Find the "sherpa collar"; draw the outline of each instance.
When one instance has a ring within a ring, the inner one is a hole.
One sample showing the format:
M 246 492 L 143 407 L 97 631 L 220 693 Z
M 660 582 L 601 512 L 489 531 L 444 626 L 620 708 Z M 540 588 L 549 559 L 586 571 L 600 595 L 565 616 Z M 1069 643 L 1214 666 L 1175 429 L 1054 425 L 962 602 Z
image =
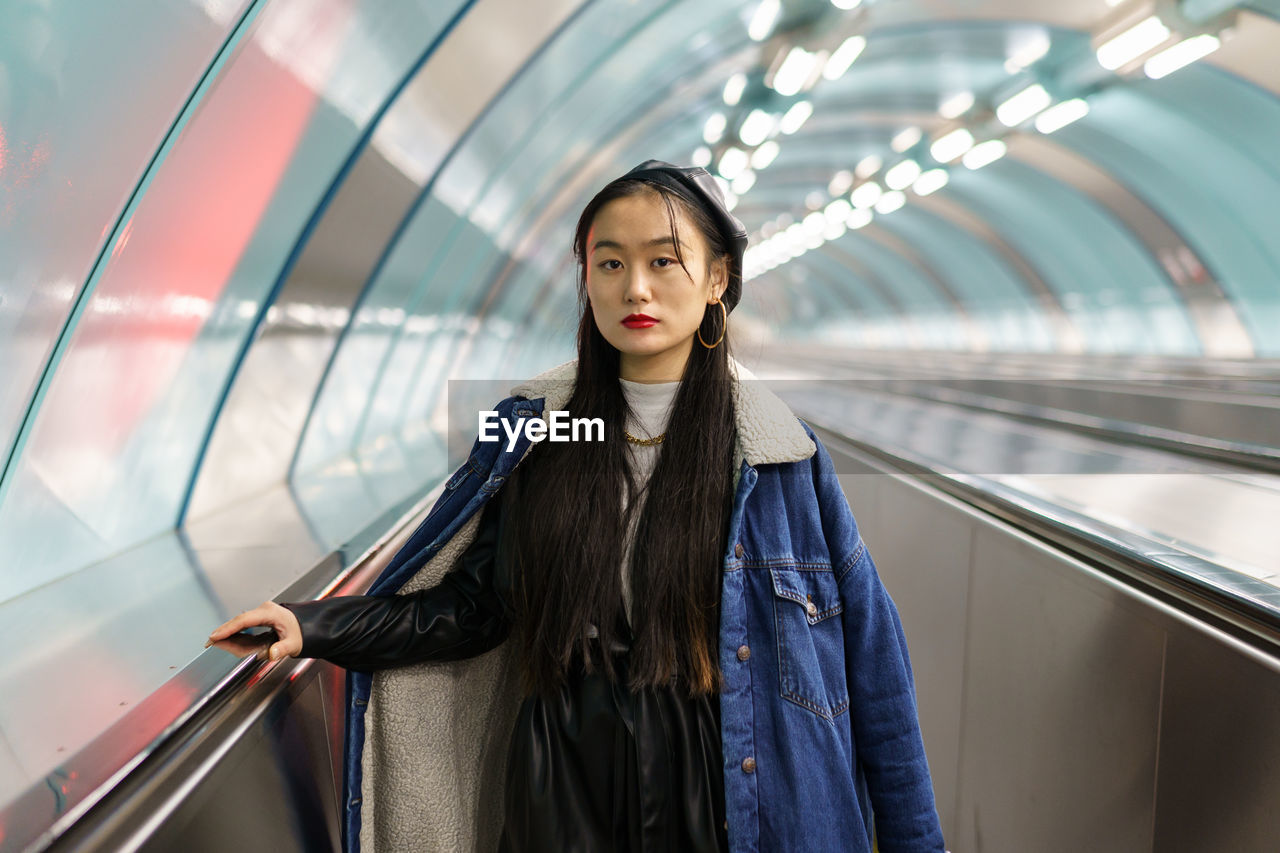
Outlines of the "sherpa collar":
M 730 355 L 729 362 L 730 370 L 737 380 L 731 384 L 735 405 L 736 424 L 738 432 L 738 458 L 744 458 L 751 465 L 800 461 L 811 457 L 816 451 L 816 447 L 791 409 L 742 364 Z M 511 388 L 509 394 L 530 399 L 545 398 L 544 411 L 562 409 L 571 397 L 576 376 L 577 360 L 573 359 L 549 369 Z

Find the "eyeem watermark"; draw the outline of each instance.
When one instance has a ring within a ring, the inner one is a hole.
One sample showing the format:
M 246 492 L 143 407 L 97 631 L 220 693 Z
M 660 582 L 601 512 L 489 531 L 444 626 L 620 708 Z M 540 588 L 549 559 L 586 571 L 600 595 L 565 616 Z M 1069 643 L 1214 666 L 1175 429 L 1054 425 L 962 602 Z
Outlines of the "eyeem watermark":
M 497 410 L 479 411 L 479 440 L 485 442 L 500 441 L 502 437 L 498 430 L 499 425 L 508 438 L 507 452 L 513 451 L 523 426 L 524 433 L 533 443 L 545 440 L 558 441 L 604 441 L 604 422 L 602 418 L 570 418 L 568 411 L 551 409 L 546 420 L 529 418 L 514 424 L 500 420 Z M 585 436 L 580 438 L 580 431 Z

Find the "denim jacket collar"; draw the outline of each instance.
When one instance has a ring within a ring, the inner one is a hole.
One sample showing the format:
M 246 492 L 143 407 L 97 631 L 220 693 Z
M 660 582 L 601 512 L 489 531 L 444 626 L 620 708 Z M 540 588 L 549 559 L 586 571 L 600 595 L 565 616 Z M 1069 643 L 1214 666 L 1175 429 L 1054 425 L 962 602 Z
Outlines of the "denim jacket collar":
M 732 383 L 738 439 L 736 459 L 744 460 L 750 465 L 799 461 L 812 457 L 816 447 L 791 409 L 746 367 L 731 356 L 729 360 L 730 371 L 738 381 Z M 549 369 L 511 388 L 509 393 L 530 399 L 545 398 L 544 411 L 562 409 L 571 397 L 576 377 L 577 359 L 572 359 Z

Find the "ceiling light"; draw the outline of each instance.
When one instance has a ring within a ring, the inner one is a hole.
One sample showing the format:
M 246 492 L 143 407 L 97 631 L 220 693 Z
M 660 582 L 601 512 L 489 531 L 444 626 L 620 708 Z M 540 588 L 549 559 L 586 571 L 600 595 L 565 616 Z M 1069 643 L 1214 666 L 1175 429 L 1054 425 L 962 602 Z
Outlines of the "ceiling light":
M 771 83 L 772 88 L 780 94 L 786 96 L 791 96 L 799 92 L 811 74 L 818 55 L 808 51 L 798 45 L 792 47 L 774 74 Z
M 848 201 L 843 198 L 838 198 L 829 203 L 825 208 L 823 212 L 828 221 L 835 220 L 842 221 L 846 219 L 852 210 L 852 208 Z
M 734 192 L 730 191 L 725 194 L 725 205 L 731 212 L 736 206 L 738 201 L 738 197 Z
M 1014 37 L 1019 43 L 1011 49 L 1004 67 L 1008 73 L 1014 73 L 1030 66 L 1048 53 L 1051 43 L 1048 33 L 1041 29 L 1037 29 L 1017 31 Z
M 939 112 L 944 118 L 953 119 L 968 111 L 974 105 L 974 95 L 970 92 L 966 91 L 952 95 L 940 105 Z
M 1039 84 L 1032 84 L 999 105 L 996 109 L 997 118 L 1005 125 L 1011 127 L 1017 126 L 1046 108 L 1052 103 L 1052 99 L 1044 88 Z
M 867 182 L 854 189 L 850 195 L 850 199 L 853 205 L 858 208 L 868 208 L 872 206 L 881 198 L 883 191 L 879 184 L 875 182 Z
M 826 202 L 826 197 L 824 193 L 815 190 L 806 194 L 805 199 L 805 205 L 810 210 L 816 210 L 824 206 Z
M 838 219 L 834 220 L 828 219 L 822 233 L 823 240 L 830 241 L 838 239 L 846 233 L 847 227 L 842 219 Z
M 748 27 L 748 35 L 754 41 L 761 41 L 767 37 L 771 31 L 780 11 L 780 5 L 779 0 L 763 0 L 755 10 Z
M 777 143 L 773 141 L 766 141 L 757 148 L 752 154 L 750 159 L 750 163 L 753 169 L 758 170 L 764 169 L 773 162 L 779 152 L 779 147 Z
M 1048 109 L 1035 118 L 1035 126 L 1038 131 L 1044 134 L 1049 134 L 1085 116 L 1089 110 L 1086 100 L 1076 98 L 1058 104 Z
M 703 136 L 704 141 L 709 144 L 714 144 L 719 141 L 723 135 L 726 125 L 727 120 L 725 114 L 717 112 L 708 117 L 704 125 Z
M 839 45 L 826 62 L 822 73 L 824 78 L 831 80 L 839 79 L 863 51 L 866 46 L 866 38 L 860 35 L 856 35 L 846 39 Z
M 756 179 L 755 172 L 748 168 L 743 170 L 731 183 L 731 191 L 736 195 L 741 196 L 747 192 L 754 186 Z
M 869 155 L 861 160 L 855 167 L 854 174 L 859 179 L 865 179 L 876 173 L 882 167 L 882 159 L 876 155 Z
M 1220 45 L 1219 38 L 1209 34 L 1204 34 L 1184 40 L 1149 58 L 1144 65 L 1144 71 L 1150 79 L 1159 79 L 1217 50 Z
M 723 90 L 723 99 L 725 104 L 732 106 L 738 104 L 747 82 L 747 78 L 745 74 L 740 71 L 730 76 Z
M 851 10 L 857 8 L 860 4 L 862 0 L 831 0 L 833 6 L 838 9 L 845 10 Z
M 753 109 L 743 122 L 739 130 L 739 136 L 742 142 L 749 147 L 755 147 L 768 138 L 777 120 L 776 116 L 759 109 Z
M 923 172 L 916 180 L 912 186 L 913 191 L 921 196 L 929 195 L 945 186 L 949 180 L 949 176 L 946 170 L 939 168 Z
M 906 198 L 902 192 L 898 191 L 884 193 L 874 207 L 877 213 L 885 214 L 890 213 L 899 209 L 904 205 Z
M 1170 36 L 1170 31 L 1157 16 L 1153 15 L 1099 46 L 1096 51 L 1097 60 L 1103 68 L 1114 70 L 1137 58 L 1166 40 Z
M 729 147 L 722 153 L 717 170 L 726 181 L 733 181 L 749 165 L 749 158 L 746 152 L 736 147 Z
M 858 230 L 871 222 L 874 217 L 870 209 L 854 209 L 846 219 L 846 225 L 851 229 Z
M 899 132 L 891 141 L 891 148 L 897 152 L 903 152 L 918 143 L 922 135 L 921 130 L 917 127 L 912 127 Z
M 710 164 L 712 157 L 712 152 L 707 146 L 700 146 L 694 150 L 690 160 L 694 166 L 705 167 Z
M 843 195 L 852 185 L 854 180 L 854 176 L 852 172 L 848 170 L 840 170 L 830 180 L 828 186 L 828 193 L 833 196 Z
M 1004 156 L 1007 149 L 1006 145 L 1002 140 L 994 139 L 979 144 L 966 153 L 963 159 L 964 166 L 972 170 L 976 170 Z
M 805 231 L 809 233 L 820 233 L 825 228 L 826 222 L 826 218 L 823 212 L 819 211 L 813 211 L 806 216 L 802 222 Z
M 930 147 L 930 152 L 933 158 L 939 162 L 950 162 L 970 149 L 975 144 L 971 133 L 966 128 L 959 128 L 935 140 Z
M 913 160 L 905 160 L 890 168 L 885 174 L 885 184 L 895 190 L 901 190 L 911 185 L 921 173 L 921 167 Z
M 783 134 L 790 134 L 799 129 L 812 113 L 813 107 L 809 101 L 798 101 L 787 110 L 779 123 L 779 128 Z

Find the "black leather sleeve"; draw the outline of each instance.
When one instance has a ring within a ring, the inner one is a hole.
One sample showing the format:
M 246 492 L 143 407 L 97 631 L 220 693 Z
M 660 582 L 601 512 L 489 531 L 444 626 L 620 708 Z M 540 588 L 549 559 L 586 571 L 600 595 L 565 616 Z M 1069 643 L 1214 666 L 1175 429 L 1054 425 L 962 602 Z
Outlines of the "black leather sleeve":
M 339 596 L 304 602 L 279 602 L 299 619 L 303 643 L 300 656 L 325 659 L 344 668 L 368 671 L 426 661 L 458 660 L 478 655 L 494 648 L 506 639 L 511 629 L 510 613 L 494 583 L 498 567 L 501 517 L 499 494 L 485 504 L 474 541 L 470 544 L 456 565 L 433 587 L 411 593 L 386 596 Z

